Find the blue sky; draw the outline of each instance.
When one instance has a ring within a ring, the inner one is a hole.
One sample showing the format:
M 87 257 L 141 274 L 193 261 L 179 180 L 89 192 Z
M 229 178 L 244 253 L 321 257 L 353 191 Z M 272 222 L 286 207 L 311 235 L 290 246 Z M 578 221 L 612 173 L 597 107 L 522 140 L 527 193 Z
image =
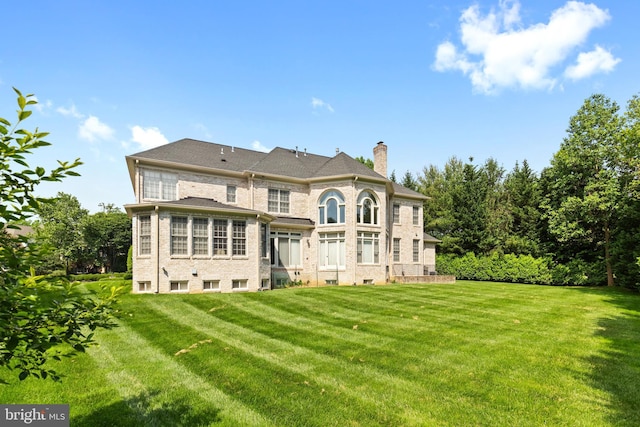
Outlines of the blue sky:
M 569 119 L 591 93 L 603 93 L 622 105 L 640 90 L 640 2 L 604 1 L 587 2 L 542 0 L 396 1 L 119 1 L 33 1 L 6 5 L 0 33 L 0 116 L 14 121 L 15 99 L 11 86 L 36 95 L 40 105 L 24 126 L 50 132 L 53 146 L 36 152 L 31 163 L 51 167 L 57 160 L 82 159 L 81 176 L 39 188 L 44 197 L 62 191 L 76 196 L 84 207 L 95 213 L 103 202 L 120 206 L 134 201 L 124 156 L 182 138 L 192 138 L 251 149 L 298 148 L 330 157 L 339 149 L 354 157 L 373 157 L 372 148 L 381 139 L 388 145 L 388 170 L 400 177 L 407 171 L 417 174 L 430 164 L 442 167 L 452 155 L 480 163 L 492 156 L 508 170 L 525 158 L 536 171 L 544 169 L 564 138 Z

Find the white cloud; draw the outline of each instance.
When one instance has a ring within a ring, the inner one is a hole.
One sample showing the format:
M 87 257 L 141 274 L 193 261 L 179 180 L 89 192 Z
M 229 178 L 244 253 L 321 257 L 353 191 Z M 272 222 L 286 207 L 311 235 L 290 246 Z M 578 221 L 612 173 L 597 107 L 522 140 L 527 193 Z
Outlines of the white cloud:
M 144 128 L 140 126 L 136 125 L 131 128 L 132 134 L 132 141 L 140 145 L 141 148 L 145 149 L 149 149 L 157 147 L 168 143 L 168 141 L 158 128 L 154 127 Z
M 85 121 L 80 124 L 78 132 L 78 136 L 82 139 L 93 142 L 99 139 L 104 140 L 111 139 L 114 133 L 113 129 L 107 125 L 101 122 L 97 117 L 93 116 L 89 116 Z
M 252 142 L 252 148 L 257 151 L 264 152 L 270 152 L 271 150 L 262 144 L 260 141 L 256 140 Z
M 314 110 L 316 110 L 320 108 L 323 108 L 327 110 L 333 114 L 334 110 L 330 104 L 323 101 L 323 100 L 313 97 L 312 98 L 311 105 Z
M 565 76 L 571 79 L 576 80 L 587 77 L 596 73 L 601 72 L 607 73 L 612 71 L 621 60 L 618 58 L 614 58 L 612 54 L 598 45 L 592 52 L 584 52 L 579 54 L 577 59 L 576 64 L 569 66 L 565 71 Z
M 585 41 L 592 30 L 602 26 L 611 19 L 609 13 L 593 5 L 571 0 L 560 8 L 552 12 L 548 23 L 539 23 L 522 28 L 519 9 L 521 4 L 516 0 L 500 0 L 497 11 L 493 10 L 483 16 L 477 5 L 467 8 L 460 17 L 460 29 L 463 48 L 459 49 L 449 41 L 442 42 L 437 48 L 433 68 L 437 71 L 460 71 L 469 77 L 475 90 L 484 93 L 492 93 L 503 87 L 517 87 L 527 89 L 552 89 L 557 83 L 557 78 L 552 75 L 553 69 L 563 63 Z M 599 65 L 589 68 L 585 65 L 579 68 L 585 72 L 571 71 L 571 75 L 583 78 L 599 71 L 611 71 L 619 60 L 613 58 L 610 52 L 600 48 L 597 59 L 593 58 L 594 54 L 578 61 L 577 68 L 582 63 L 598 62 Z
M 60 107 L 57 108 L 56 111 L 64 116 L 77 118 L 80 119 L 84 118 L 84 115 L 77 111 L 76 107 L 73 103 L 70 108 Z
M 33 106 L 34 110 L 38 111 L 40 113 L 45 113 L 45 111 L 51 109 L 53 105 L 53 104 L 51 100 L 47 100 L 43 102 L 42 102 L 35 96 L 33 96 L 33 100 L 34 100 L 38 103 L 34 105 Z

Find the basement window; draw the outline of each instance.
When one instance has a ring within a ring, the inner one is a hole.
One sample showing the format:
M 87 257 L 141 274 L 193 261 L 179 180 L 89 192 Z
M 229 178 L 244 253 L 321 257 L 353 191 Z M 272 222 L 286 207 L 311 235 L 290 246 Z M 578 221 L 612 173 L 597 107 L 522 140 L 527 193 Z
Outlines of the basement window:
M 170 284 L 170 291 L 175 292 L 184 292 L 188 291 L 188 281 L 171 281 Z
M 220 281 L 218 280 L 206 280 L 204 281 L 203 282 L 203 290 L 206 291 L 220 291 Z
M 232 289 L 239 289 L 237 290 L 243 289 L 247 289 L 248 287 L 248 282 L 246 279 L 242 279 L 240 280 L 233 280 L 232 283 Z
M 138 283 L 138 291 L 141 292 L 150 292 L 152 291 L 151 286 L 151 282 L 149 281 L 141 281 L 139 282 Z

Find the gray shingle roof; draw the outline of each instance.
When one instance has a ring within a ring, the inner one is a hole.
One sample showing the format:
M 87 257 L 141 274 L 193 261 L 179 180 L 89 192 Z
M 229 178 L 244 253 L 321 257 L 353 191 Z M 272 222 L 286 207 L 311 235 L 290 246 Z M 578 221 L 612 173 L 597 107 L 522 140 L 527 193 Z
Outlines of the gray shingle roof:
M 247 170 L 264 158 L 268 154 L 256 151 L 190 139 L 182 139 L 172 143 L 164 145 L 129 156 L 135 158 L 164 161 L 174 163 L 238 172 L 242 172 Z
M 284 227 L 288 226 L 289 227 L 307 228 L 311 229 L 315 227 L 315 223 L 313 220 L 306 218 L 284 217 L 277 217 L 271 224 L 272 227 L 276 227 L 280 226 Z
M 426 233 L 423 233 L 423 241 L 426 243 L 441 243 L 442 241 Z
M 182 139 L 172 143 L 127 156 L 128 161 L 135 159 L 147 160 L 214 169 L 238 173 L 251 173 L 303 180 L 328 178 L 336 176 L 354 176 L 365 177 L 386 182 L 391 184 L 395 195 L 417 198 L 426 198 L 421 194 L 390 181 L 345 153 L 341 152 L 333 157 L 317 155 L 295 150 L 277 147 L 267 153 L 197 140 L 189 139 Z M 130 165 L 130 174 L 132 170 Z
M 226 204 L 217 201 L 213 199 L 196 197 L 187 197 L 182 199 L 171 201 L 163 201 L 162 204 L 165 205 L 170 205 L 190 207 L 194 207 L 214 209 L 221 209 L 241 211 L 254 212 L 252 210 Z
M 410 189 L 403 186 L 392 181 L 392 185 L 393 189 L 395 195 L 400 196 L 406 196 L 408 197 L 425 199 L 428 198 L 422 194 Z

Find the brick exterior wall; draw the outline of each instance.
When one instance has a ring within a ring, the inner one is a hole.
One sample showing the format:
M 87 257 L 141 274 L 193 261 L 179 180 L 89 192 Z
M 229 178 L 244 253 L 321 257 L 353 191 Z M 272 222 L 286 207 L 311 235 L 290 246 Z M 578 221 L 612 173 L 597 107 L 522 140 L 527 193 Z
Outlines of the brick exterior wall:
M 300 233 L 301 265 L 288 268 L 272 267 L 270 259 L 261 257 L 260 248 L 261 237 L 260 218 L 254 213 L 242 214 L 186 209 L 174 210 L 164 207 L 134 212 L 132 216 L 133 226 L 133 292 L 183 292 L 196 293 L 212 291 L 203 289 L 203 282 L 212 281 L 220 285 L 214 292 L 255 291 L 266 285 L 272 286 L 275 280 L 298 281 L 311 286 L 335 282 L 340 284 L 384 283 L 394 279 L 398 269 L 414 269 L 422 274 L 422 266 L 427 262 L 423 249 L 422 200 L 387 196 L 388 186 L 383 183 L 356 179 L 344 179 L 306 184 L 270 180 L 259 177 L 244 178 L 209 175 L 202 173 L 179 171 L 178 175 L 177 198 L 194 197 L 214 199 L 222 203 L 261 212 L 268 212 L 268 195 L 269 189 L 289 190 L 289 213 L 269 212 L 271 215 L 310 219 L 316 224 L 312 228 L 271 224 L 269 232 L 289 232 Z M 232 220 L 241 219 L 246 221 L 246 256 L 213 256 L 212 250 L 211 220 L 215 218 Z M 320 234 L 344 232 L 345 265 L 338 268 L 325 268 L 319 260 Z M 326 190 L 338 190 L 345 198 L 345 224 L 319 224 L 318 201 Z M 171 255 L 171 215 L 188 217 L 188 255 Z M 379 258 L 377 263 L 368 264 L 358 263 L 357 240 L 359 232 L 376 233 L 379 239 Z M 362 191 L 367 191 L 374 195 L 378 208 L 378 224 L 358 224 L 356 218 L 357 200 Z M 192 255 L 193 240 L 191 228 L 193 218 L 209 218 L 209 255 Z M 139 254 L 139 220 L 140 215 L 149 215 L 151 219 L 151 255 Z M 145 167 L 141 165 L 136 168 L 135 184 L 138 204 L 158 202 L 142 199 L 142 186 L 141 171 Z M 393 238 L 399 238 L 401 243 L 400 260 L 393 263 Z M 227 203 L 227 185 L 236 186 L 236 203 Z M 393 224 L 393 205 L 400 206 L 400 222 Z M 186 282 L 186 289 L 171 290 L 171 282 Z M 242 280 L 247 288 L 235 289 L 231 286 L 234 280 Z M 419 243 L 418 260 L 413 259 L 413 240 Z M 418 208 L 418 224 L 413 223 L 413 207 Z

